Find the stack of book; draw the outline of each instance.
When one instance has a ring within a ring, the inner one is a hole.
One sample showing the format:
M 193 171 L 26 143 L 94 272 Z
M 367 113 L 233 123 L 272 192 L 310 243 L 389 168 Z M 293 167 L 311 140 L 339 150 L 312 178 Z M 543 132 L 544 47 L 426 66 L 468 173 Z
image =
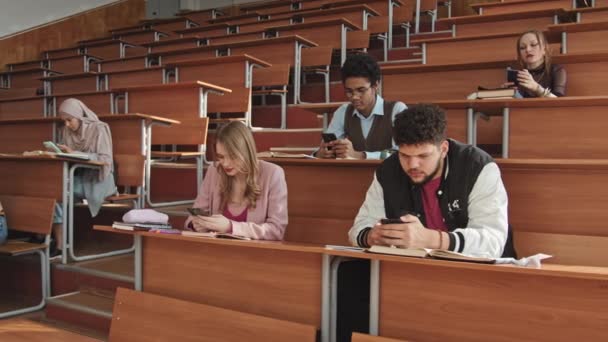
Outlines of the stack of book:
M 112 228 L 121 230 L 136 231 L 144 231 L 155 230 L 168 229 L 172 229 L 172 226 L 170 224 L 156 223 L 135 223 L 117 222 L 113 222 Z

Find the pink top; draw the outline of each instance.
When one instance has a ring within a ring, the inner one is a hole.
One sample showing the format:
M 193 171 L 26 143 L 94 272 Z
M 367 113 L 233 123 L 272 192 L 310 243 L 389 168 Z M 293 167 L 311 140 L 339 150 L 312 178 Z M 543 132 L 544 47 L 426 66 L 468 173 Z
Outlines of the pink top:
M 247 220 L 247 208 L 246 208 L 240 212 L 241 213 L 234 215 L 230 210 L 227 206 L 223 212 L 223 215 L 230 220 L 238 222 L 246 222 Z
M 441 177 L 439 177 L 430 181 L 423 185 L 422 190 L 422 197 L 423 205 L 427 228 L 444 231 L 447 231 L 447 227 L 443 219 L 443 217 L 439 203 L 439 200 L 437 196 L 437 191 L 440 185 L 441 181 Z
M 257 200 L 256 207 L 247 209 L 247 222 L 231 221 L 233 234 L 249 237 L 253 239 L 268 240 L 282 240 L 288 223 L 287 196 L 287 186 L 283 169 L 277 165 L 264 161 L 259 161 L 259 168 L 258 183 L 261 189 L 261 194 Z M 198 208 L 210 208 L 212 214 L 222 214 L 219 184 L 220 180 L 218 172 L 214 164 L 207 171 L 193 207 Z M 191 220 L 190 216 L 185 223 L 186 228 Z

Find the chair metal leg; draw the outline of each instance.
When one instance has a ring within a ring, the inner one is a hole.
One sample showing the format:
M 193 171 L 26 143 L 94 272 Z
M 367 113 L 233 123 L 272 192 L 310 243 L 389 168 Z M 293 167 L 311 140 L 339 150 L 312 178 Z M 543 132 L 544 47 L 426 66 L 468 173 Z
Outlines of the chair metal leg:
M 45 305 L 48 297 L 47 293 L 47 289 L 50 276 L 49 268 L 47 265 L 49 262 L 46 256 L 48 252 L 48 246 L 46 251 L 38 250 L 32 253 L 22 254 L 24 255 L 36 253 L 40 256 L 41 274 L 41 291 L 42 297 L 41 301 L 37 305 L 14 310 L 4 312 L 0 314 L 0 319 L 23 314 L 35 311 L 41 310 Z

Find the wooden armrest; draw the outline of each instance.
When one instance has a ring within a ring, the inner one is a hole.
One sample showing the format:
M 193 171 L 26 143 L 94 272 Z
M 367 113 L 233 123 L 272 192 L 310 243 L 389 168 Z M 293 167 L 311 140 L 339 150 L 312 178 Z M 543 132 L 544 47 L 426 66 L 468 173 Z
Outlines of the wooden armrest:
M 33 243 L 16 240 L 8 240 L 6 243 L 0 246 L 0 255 L 8 255 L 12 256 L 25 253 L 32 252 L 38 250 L 46 249 L 46 245 L 44 243 L 40 244 Z

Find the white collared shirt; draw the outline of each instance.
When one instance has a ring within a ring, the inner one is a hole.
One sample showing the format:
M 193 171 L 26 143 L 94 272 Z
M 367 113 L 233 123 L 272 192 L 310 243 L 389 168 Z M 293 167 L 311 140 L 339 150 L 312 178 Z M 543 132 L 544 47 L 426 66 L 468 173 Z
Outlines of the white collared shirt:
M 372 126 L 374 119 L 374 115 L 384 115 L 384 101 L 382 97 L 376 94 L 376 102 L 369 117 L 366 117 L 356 110 L 353 111 L 353 115 L 357 116 L 361 122 L 361 127 L 364 138 L 367 138 Z M 347 107 L 351 103 L 346 103 L 339 107 L 334 113 L 331 121 L 325 133 L 334 133 L 338 139 L 344 139 L 346 136 L 344 128 L 344 124 Z M 406 109 L 408 108 L 403 102 L 397 101 L 394 106 L 391 114 L 393 124 L 396 115 Z M 380 159 L 381 151 L 366 151 L 366 159 Z M 393 141 L 393 148 L 398 150 L 398 148 Z M 387 133 L 391 134 L 392 132 Z

